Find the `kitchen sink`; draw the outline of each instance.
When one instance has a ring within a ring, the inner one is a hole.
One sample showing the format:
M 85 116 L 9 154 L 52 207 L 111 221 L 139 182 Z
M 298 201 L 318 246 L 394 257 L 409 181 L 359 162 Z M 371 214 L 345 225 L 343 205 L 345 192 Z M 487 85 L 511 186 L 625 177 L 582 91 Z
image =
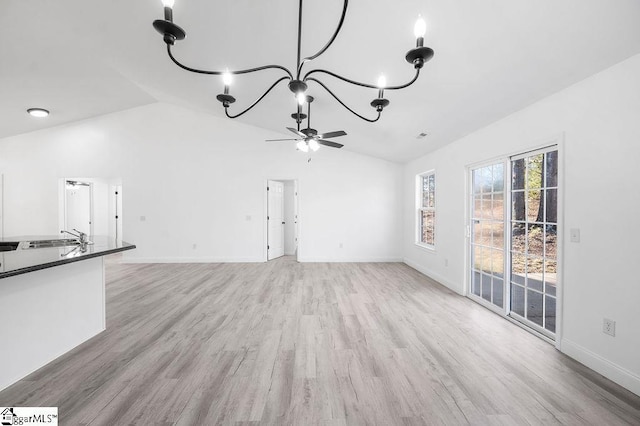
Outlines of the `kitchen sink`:
M 53 239 L 49 240 L 40 240 L 24 242 L 23 249 L 44 248 L 64 247 L 69 246 L 79 245 L 80 241 L 77 239 Z
M 18 248 L 19 242 L 0 242 L 0 252 L 13 251 L 14 251 Z

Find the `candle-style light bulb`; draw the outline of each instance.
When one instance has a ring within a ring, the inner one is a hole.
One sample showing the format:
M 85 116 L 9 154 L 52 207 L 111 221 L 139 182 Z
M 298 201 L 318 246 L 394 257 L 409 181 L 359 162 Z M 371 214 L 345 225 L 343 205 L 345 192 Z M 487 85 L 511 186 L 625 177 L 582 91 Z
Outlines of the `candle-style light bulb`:
M 304 140 L 300 140 L 302 141 L 297 142 L 296 146 L 298 150 L 302 151 L 303 152 L 307 152 L 309 151 L 309 147 L 305 141 Z
M 306 97 L 304 93 L 303 92 L 299 92 L 296 97 L 297 99 L 298 104 L 301 106 L 303 106 L 306 101 Z
M 162 0 L 162 2 L 164 6 L 164 17 L 166 21 L 173 22 L 173 16 L 172 9 L 174 5 L 174 0 Z
M 222 74 L 223 85 L 224 84 L 225 86 L 229 86 L 232 84 L 233 78 L 232 74 L 228 71 L 227 71 Z
M 224 86 L 224 93 L 225 95 L 229 94 L 229 88 L 232 82 L 232 74 L 227 70 L 222 74 L 222 78 Z
M 385 88 L 387 84 L 386 77 L 382 74 L 381 74 L 378 79 L 377 85 L 379 89 L 378 96 L 379 99 L 382 99 L 384 94 L 384 88 Z
M 414 34 L 416 38 L 424 38 L 424 37 L 426 33 L 426 23 L 424 19 L 423 19 L 421 15 L 419 15 L 414 27 Z
M 319 145 L 317 141 L 315 139 L 311 139 L 308 143 L 309 148 L 313 151 L 315 152 L 316 151 L 319 149 Z

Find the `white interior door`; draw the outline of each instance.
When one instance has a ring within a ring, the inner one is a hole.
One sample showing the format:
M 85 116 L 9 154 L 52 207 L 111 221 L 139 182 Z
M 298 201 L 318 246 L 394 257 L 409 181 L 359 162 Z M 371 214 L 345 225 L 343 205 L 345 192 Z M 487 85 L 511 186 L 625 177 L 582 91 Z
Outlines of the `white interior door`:
M 275 181 L 268 181 L 267 194 L 268 208 L 267 219 L 268 227 L 267 256 L 268 260 L 274 259 L 284 255 L 284 183 Z
M 75 229 L 89 235 L 93 235 L 92 222 L 92 184 L 73 181 L 67 181 L 65 184 L 65 230 L 71 231 Z

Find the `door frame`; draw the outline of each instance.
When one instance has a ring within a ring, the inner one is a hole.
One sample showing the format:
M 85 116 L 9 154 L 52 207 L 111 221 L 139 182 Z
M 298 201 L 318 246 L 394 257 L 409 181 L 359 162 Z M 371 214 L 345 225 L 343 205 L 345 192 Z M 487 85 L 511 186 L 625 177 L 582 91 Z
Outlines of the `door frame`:
M 61 214 L 59 216 L 59 225 L 60 231 L 65 230 L 67 223 L 67 204 L 66 185 L 67 181 L 75 181 L 89 186 L 90 190 L 90 236 L 94 236 L 94 223 L 95 219 L 94 214 L 94 183 L 84 179 L 64 178 L 60 178 L 60 184 L 59 191 L 61 191 L 60 204 L 59 206 Z
M 560 351 L 563 333 L 564 289 L 564 250 L 565 220 L 564 197 L 565 175 L 565 153 L 564 132 L 554 136 L 540 140 L 526 148 L 478 162 L 465 165 L 465 227 L 465 245 L 464 249 L 465 267 L 463 295 L 496 313 L 516 325 L 552 344 Z M 558 153 L 558 210 L 557 263 L 556 329 L 555 340 L 510 316 L 510 284 L 507 273 L 511 258 L 510 224 L 511 188 L 511 158 L 556 146 Z M 505 273 L 504 282 L 504 308 L 500 309 L 480 297 L 476 297 L 471 291 L 471 254 L 470 233 L 471 209 L 470 200 L 473 189 L 471 170 L 500 162 L 505 162 L 505 197 L 504 212 L 505 244 L 504 269 Z
M 264 180 L 263 185 L 263 255 L 263 262 L 268 262 L 268 222 L 267 218 L 268 214 L 268 181 L 290 181 L 294 182 L 294 207 L 296 210 L 294 214 L 297 222 L 294 227 L 295 237 L 297 239 L 296 260 L 300 259 L 301 245 L 301 235 L 300 216 L 300 186 L 298 178 L 269 178 Z

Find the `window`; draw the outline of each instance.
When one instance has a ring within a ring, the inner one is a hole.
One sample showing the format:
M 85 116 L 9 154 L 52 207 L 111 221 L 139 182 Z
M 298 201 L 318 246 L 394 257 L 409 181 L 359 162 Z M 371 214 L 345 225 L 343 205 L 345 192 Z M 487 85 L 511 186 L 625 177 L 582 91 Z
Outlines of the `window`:
M 417 176 L 417 228 L 418 226 L 416 244 L 431 248 L 435 248 L 435 217 L 436 213 L 435 208 L 435 172 L 432 171 L 421 174 Z

